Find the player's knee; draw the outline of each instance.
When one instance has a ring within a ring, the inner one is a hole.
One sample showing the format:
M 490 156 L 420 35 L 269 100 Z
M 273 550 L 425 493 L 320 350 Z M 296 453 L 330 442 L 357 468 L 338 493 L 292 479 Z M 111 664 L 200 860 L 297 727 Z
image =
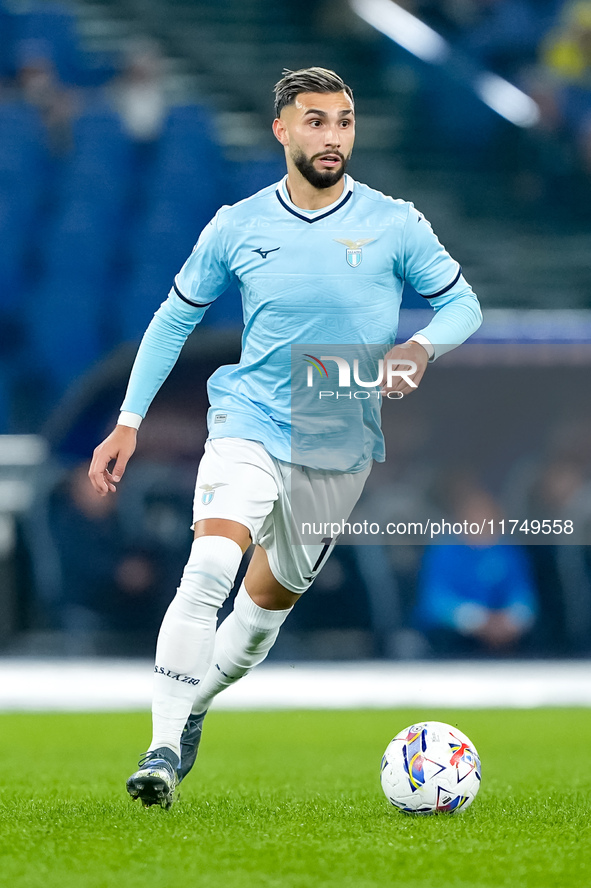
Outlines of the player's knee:
M 281 626 L 291 611 L 291 604 L 283 609 L 266 609 L 257 604 L 250 596 L 243 583 L 238 591 L 234 605 L 234 613 L 250 638 L 251 643 L 256 645 L 273 636 L 273 641 L 277 635 Z
M 302 595 L 294 593 L 284 588 L 278 588 L 276 589 L 268 589 L 258 590 L 252 594 L 248 593 L 257 606 L 265 610 L 276 611 L 290 610 Z
M 194 540 L 189 559 L 186 565 L 178 590 L 179 595 L 194 605 L 204 605 L 216 608 L 221 607 L 231 591 L 242 557 L 242 550 L 237 543 L 227 537 L 207 536 Z

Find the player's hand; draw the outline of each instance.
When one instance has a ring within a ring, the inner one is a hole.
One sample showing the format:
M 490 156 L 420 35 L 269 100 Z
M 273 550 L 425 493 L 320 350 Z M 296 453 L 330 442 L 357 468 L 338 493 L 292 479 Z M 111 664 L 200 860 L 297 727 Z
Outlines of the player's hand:
M 404 343 L 397 345 L 387 353 L 384 359 L 384 378 L 381 389 L 382 395 L 386 395 L 390 392 L 400 392 L 403 396 L 415 391 L 423 376 L 429 359 L 427 351 L 420 343 L 410 340 Z
M 136 448 L 137 430 L 128 426 L 117 425 L 113 432 L 95 449 L 88 474 L 93 487 L 102 497 L 111 492 L 116 492 L 116 484 L 121 480 L 129 460 Z M 117 461 L 111 473 L 108 468 L 113 459 Z

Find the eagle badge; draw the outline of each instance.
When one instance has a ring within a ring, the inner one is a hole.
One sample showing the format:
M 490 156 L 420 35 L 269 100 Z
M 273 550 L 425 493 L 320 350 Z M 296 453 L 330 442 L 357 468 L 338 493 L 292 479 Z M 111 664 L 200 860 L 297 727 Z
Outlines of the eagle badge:
M 215 492 L 216 488 L 223 486 L 228 486 L 224 483 L 216 483 L 212 485 L 207 484 L 200 486 L 200 490 L 204 491 L 201 498 L 203 505 L 208 505 L 212 502 Z
M 346 256 L 346 260 L 349 265 L 354 268 L 360 266 L 362 259 L 362 247 L 374 241 L 376 239 L 362 239 L 355 241 L 347 239 L 333 239 L 338 243 L 345 245 L 347 247 Z

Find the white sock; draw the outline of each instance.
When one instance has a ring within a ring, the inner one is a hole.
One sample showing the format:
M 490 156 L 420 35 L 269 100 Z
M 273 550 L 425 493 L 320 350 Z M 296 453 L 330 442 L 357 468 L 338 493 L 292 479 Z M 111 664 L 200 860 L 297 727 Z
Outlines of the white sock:
M 220 626 L 215 637 L 215 644 L 212 662 L 208 672 L 199 686 L 192 707 L 193 713 L 200 713 L 208 709 L 214 697 L 221 691 L 245 675 L 253 668 L 264 660 L 276 640 L 281 626 L 292 609 L 280 610 L 269 610 L 261 608 L 251 599 L 243 582 L 236 596 L 233 610 Z
M 170 747 L 180 758 L 180 737 L 195 696 L 195 692 L 211 665 L 214 648 L 217 613 L 230 592 L 242 557 L 242 551 L 237 543 L 225 537 L 207 536 L 195 540 L 177 592 L 164 617 L 157 642 L 153 697 L 153 737 L 149 748 Z

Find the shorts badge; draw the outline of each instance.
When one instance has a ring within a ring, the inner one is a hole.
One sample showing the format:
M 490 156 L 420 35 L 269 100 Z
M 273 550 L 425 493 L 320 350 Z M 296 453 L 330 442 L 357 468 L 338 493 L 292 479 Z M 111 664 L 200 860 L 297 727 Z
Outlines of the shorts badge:
M 199 489 L 204 491 L 201 498 L 202 505 L 207 505 L 211 503 L 213 499 L 215 492 L 216 488 L 223 486 L 227 486 L 227 484 L 223 483 L 216 483 L 212 485 L 206 484 L 199 487 Z

